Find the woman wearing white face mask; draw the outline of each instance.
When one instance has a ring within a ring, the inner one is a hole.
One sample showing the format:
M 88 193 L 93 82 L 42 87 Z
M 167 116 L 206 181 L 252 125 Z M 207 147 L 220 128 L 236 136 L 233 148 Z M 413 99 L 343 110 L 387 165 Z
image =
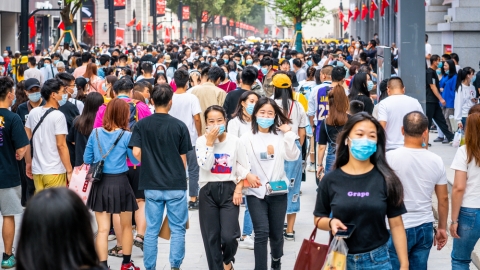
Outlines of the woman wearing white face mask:
M 271 261 L 271 269 L 276 270 L 281 269 L 281 258 L 283 254 L 283 245 L 284 241 L 283 232 L 284 221 L 287 209 L 287 197 L 289 182 L 286 175 L 284 165 L 285 161 L 296 161 L 301 153 L 295 142 L 297 136 L 289 125 L 290 121 L 273 99 L 262 97 L 255 105 L 252 115 L 252 130 L 239 138 L 246 148 L 251 166 L 251 171 L 255 177 L 247 177 L 249 187 L 246 192 L 247 200 L 255 234 L 254 244 L 255 264 L 255 269 L 267 269 L 267 244 L 270 239 Z
M 115 98 L 114 92 L 113 90 L 113 86 L 118 79 L 117 77 L 113 75 L 108 75 L 110 76 L 106 76 L 106 77 L 103 84 L 102 85 L 102 90 L 106 93 L 104 97 L 105 101 L 105 103 L 108 103 L 111 99 Z
M 356 42 L 354 46 L 353 52 L 352 55 L 354 61 L 358 61 L 359 60 L 359 56 L 363 51 L 363 47 L 361 43 L 362 42 Z M 353 47 L 353 44 L 352 45 Z
M 314 222 L 319 229 L 329 231 L 335 236 L 339 230 L 347 230 L 346 224 L 351 224 L 356 228 L 349 238 L 345 240 L 348 250 L 346 269 L 392 269 L 387 243 L 393 240 L 401 270 L 409 270 L 406 234 L 401 215 L 407 213 L 403 200 L 403 187 L 398 177 L 388 164 L 385 155 L 386 136 L 381 124 L 370 115 L 362 111 L 352 116 L 345 125 L 342 132 L 338 136 L 337 142 L 342 142 L 337 145 L 335 165 L 333 171 L 325 175 L 319 184 L 314 214 Z M 390 232 L 387 229 L 385 217 L 387 216 Z
M 200 168 L 199 179 L 199 209 L 200 227 L 208 261 L 209 269 L 233 269 L 234 258 L 239 244 L 236 239 L 240 237 L 240 230 L 238 221 L 239 211 L 239 206 L 242 200 L 243 181 L 237 179 L 256 178 L 249 170 L 249 161 L 244 146 L 236 136 L 225 133 L 226 115 L 225 110 L 216 104 L 207 108 L 205 112 L 206 133 L 197 139 L 196 144 L 197 161 Z

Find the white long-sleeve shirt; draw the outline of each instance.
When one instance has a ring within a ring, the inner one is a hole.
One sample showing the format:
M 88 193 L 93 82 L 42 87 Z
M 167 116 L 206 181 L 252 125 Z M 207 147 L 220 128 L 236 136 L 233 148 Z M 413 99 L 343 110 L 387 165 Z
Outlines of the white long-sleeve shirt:
M 471 100 L 476 97 L 475 90 L 474 86 L 470 85 L 465 85 L 462 83 L 455 94 L 454 109 L 454 119 L 458 122 L 456 123 L 460 123 L 462 119 L 462 117 L 466 117 L 468 116 L 468 112 L 473 105 L 475 105 L 475 103 Z
M 231 181 L 237 184 L 239 179 L 245 179 L 250 170 L 250 166 L 245 147 L 236 136 L 227 133 L 225 139 L 222 143 L 217 139 L 212 148 L 206 145 L 206 139 L 205 135 L 198 138 L 195 145 L 197 158 L 197 162 L 200 168 L 199 173 L 199 186 L 201 188 L 210 182 L 226 182 Z
M 289 181 L 287 178 L 284 167 L 284 161 L 296 161 L 301 153 L 295 142 L 297 135 L 291 131 L 284 133 L 280 131 L 277 131 L 277 135 L 270 133 L 261 133 L 253 134 L 251 131 L 243 135 L 240 140 L 245 146 L 251 166 L 251 172 L 259 177 L 262 185 L 258 188 L 248 188 L 245 195 L 252 195 L 262 199 L 265 197 L 266 191 L 266 183 L 272 181 L 285 181 L 289 186 Z

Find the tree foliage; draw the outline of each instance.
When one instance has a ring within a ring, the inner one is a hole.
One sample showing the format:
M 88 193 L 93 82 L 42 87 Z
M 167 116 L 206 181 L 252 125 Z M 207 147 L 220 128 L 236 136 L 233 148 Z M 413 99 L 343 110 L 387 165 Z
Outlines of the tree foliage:
M 63 0 L 63 8 L 60 12 L 61 17 L 65 27 L 69 27 L 73 24 L 74 18 L 77 12 L 81 9 L 83 0 Z

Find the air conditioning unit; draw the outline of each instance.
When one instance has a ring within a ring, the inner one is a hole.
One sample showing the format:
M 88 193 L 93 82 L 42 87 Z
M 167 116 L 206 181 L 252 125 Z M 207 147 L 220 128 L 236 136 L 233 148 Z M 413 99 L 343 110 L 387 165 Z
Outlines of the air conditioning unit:
M 452 21 L 452 16 L 448 15 L 445 15 L 444 18 L 445 22 L 449 23 L 450 22 Z

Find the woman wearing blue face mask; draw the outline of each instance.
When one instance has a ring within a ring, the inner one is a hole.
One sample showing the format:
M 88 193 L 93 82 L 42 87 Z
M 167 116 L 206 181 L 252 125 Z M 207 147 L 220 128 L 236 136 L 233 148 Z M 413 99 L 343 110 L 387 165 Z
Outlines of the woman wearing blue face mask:
M 373 101 L 370 97 L 370 91 L 373 90 L 374 85 L 369 74 L 361 72 L 354 76 L 353 82 L 351 87 L 350 92 L 348 97 L 350 101 L 354 100 L 358 100 L 364 103 L 364 111 L 371 115 L 373 111 L 374 107 Z
M 314 214 L 314 222 L 319 229 L 329 231 L 335 236 L 339 230 L 347 230 L 346 224 L 354 225 L 355 229 L 349 238 L 344 239 L 348 247 L 346 269 L 368 269 L 377 270 L 392 269 L 387 246 L 390 236 L 394 243 L 401 270 L 409 270 L 406 236 L 401 215 L 407 212 L 403 201 L 403 188 L 400 181 L 388 164 L 385 157 L 385 150 L 386 138 L 385 133 L 378 121 L 364 111 L 354 115 L 348 120 L 338 137 L 337 155 L 333 171 L 325 175 L 319 185 Z M 388 218 L 389 232 L 384 217 Z
M 239 206 L 242 200 L 242 193 L 243 183 L 240 179 L 255 177 L 249 171 L 249 161 L 244 147 L 236 136 L 225 133 L 226 113 L 222 106 L 212 105 L 205 110 L 206 133 L 197 139 L 196 144 L 197 161 L 200 168 L 199 177 L 199 213 L 200 227 L 206 253 L 209 269 L 233 269 L 233 264 L 238 246 L 237 240 L 240 236 L 240 230 L 238 221 L 239 213 Z
M 237 106 L 235 111 L 232 115 L 233 117 L 228 123 L 228 128 L 227 126 L 228 133 L 236 136 L 240 138 L 244 134 L 251 131 L 251 118 L 253 111 L 255 105 L 260 97 L 256 92 L 246 91 L 241 95 Z
M 247 177 L 249 187 L 246 192 L 247 200 L 255 234 L 254 242 L 255 269 L 267 270 L 267 261 L 268 255 L 267 248 L 268 240 L 270 240 L 271 260 L 271 269 L 277 270 L 281 269 L 281 258 L 283 254 L 283 246 L 284 242 L 283 231 L 284 221 L 287 210 L 287 195 L 290 182 L 285 172 L 285 161 L 296 161 L 302 153 L 296 143 L 297 135 L 288 124 L 292 123 L 273 99 L 262 97 L 255 105 L 252 115 L 252 131 L 245 134 L 240 138 L 248 154 L 251 170 L 255 177 Z

